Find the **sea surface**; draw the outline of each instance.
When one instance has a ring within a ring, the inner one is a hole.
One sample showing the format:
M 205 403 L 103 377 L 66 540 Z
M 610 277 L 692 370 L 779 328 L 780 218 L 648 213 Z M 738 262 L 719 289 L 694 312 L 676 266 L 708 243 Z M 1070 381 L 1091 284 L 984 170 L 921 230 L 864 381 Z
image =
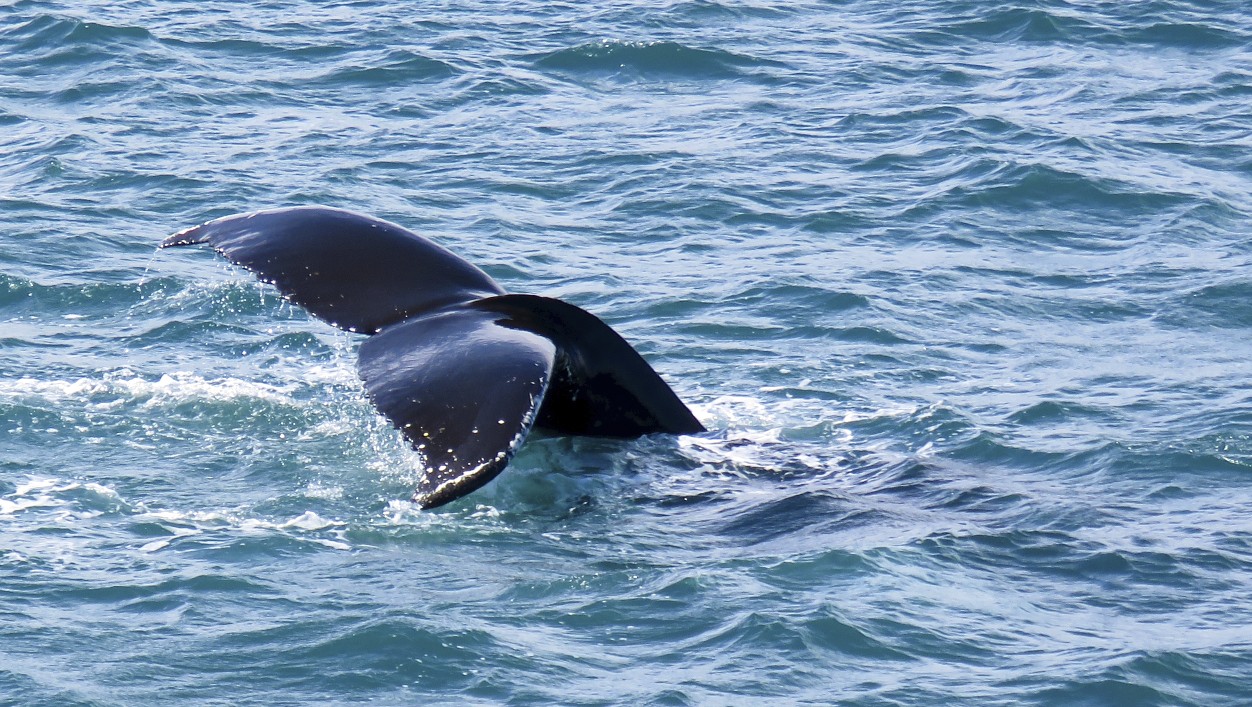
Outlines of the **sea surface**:
M 21 705 L 577 704 L 582 705 L 1252 705 L 1252 14 L 1244 2 L 889 1 L 461 2 L 19 2 L 0 2 L 0 704 Z M 319 322 L 206 249 L 155 250 L 166 234 L 235 211 L 320 203 L 387 218 L 444 244 L 514 291 L 560 297 L 600 315 L 638 348 L 710 429 L 706 434 L 622 441 L 535 436 L 489 487 L 427 512 L 408 501 L 423 468 L 399 435 L 366 401 L 353 366 L 362 339 Z

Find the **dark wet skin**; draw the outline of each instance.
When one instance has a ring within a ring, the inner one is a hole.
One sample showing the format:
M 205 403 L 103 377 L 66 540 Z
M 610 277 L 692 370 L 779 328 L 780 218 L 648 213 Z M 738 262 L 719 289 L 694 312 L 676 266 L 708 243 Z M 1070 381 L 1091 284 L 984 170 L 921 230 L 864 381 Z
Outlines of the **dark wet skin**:
M 370 335 L 359 350 L 358 371 L 371 401 L 405 436 L 423 458 L 426 470 L 413 499 L 425 508 L 437 507 L 478 489 L 502 471 L 534 425 L 558 434 L 632 438 L 652 433 L 693 434 L 705 429 L 645 360 L 602 320 L 575 306 L 553 298 L 508 294 L 481 270 L 433 242 L 388 222 L 328 207 L 295 207 L 224 217 L 171 236 L 160 247 L 206 243 L 318 317 L 339 328 Z

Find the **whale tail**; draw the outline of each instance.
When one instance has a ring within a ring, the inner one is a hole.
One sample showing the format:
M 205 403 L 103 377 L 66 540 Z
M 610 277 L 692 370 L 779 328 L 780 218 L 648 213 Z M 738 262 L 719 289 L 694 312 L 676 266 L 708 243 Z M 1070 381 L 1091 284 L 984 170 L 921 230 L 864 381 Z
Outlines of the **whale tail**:
M 388 222 L 327 207 L 299 207 L 228 216 L 170 236 L 160 247 L 206 243 L 324 321 L 341 328 L 370 335 L 359 349 L 358 371 L 370 400 L 402 433 L 423 459 L 425 472 L 413 499 L 426 509 L 438 506 L 477 490 L 501 472 L 534 425 L 562 434 L 632 438 L 651 433 L 694 434 L 705 429 L 647 362 L 609 326 L 589 312 L 558 299 L 507 293 L 482 271 L 433 242 Z

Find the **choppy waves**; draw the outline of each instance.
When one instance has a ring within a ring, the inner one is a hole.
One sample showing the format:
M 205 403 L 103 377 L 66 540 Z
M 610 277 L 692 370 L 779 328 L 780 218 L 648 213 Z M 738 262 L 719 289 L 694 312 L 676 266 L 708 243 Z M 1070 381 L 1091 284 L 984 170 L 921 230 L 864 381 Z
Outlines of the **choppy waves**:
M 22 0 L 0 20 L 0 249 L 0 584 L 6 623 L 0 693 L 24 703 L 82 704 L 384 702 L 1003 704 L 1244 704 L 1250 697 L 1252 395 L 1248 395 L 1252 26 L 1236 7 L 1175 1 L 1116 5 L 855 2 L 838 6 L 690 2 L 597 9 L 523 3 L 414 8 L 395 5 L 77 6 Z M 363 398 L 353 370 L 357 339 L 324 326 L 206 253 L 153 251 L 168 232 L 237 210 L 323 202 L 377 214 L 429 235 L 484 268 L 509 289 L 564 297 L 605 317 L 648 357 L 711 430 L 707 435 L 628 441 L 534 437 L 486 490 L 432 513 L 406 501 L 421 466 Z

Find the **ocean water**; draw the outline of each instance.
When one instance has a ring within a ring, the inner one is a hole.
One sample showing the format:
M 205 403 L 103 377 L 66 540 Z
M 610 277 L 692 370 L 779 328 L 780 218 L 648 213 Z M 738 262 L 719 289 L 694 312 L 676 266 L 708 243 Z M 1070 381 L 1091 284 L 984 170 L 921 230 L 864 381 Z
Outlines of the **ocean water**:
M 16 2 L 0 4 L 0 704 L 457 704 L 1248 705 L 1252 696 L 1252 14 L 1239 2 L 690 1 L 595 4 L 533 2 Z M 632 341 L 710 429 L 706 434 L 627 441 L 535 437 L 489 487 L 446 507 L 423 512 L 406 500 L 422 470 L 397 433 L 367 404 L 353 368 L 361 338 L 327 327 L 207 251 L 155 249 L 164 235 L 211 218 L 264 207 L 320 203 L 394 220 L 462 254 L 512 291 L 558 296 L 597 313 Z

